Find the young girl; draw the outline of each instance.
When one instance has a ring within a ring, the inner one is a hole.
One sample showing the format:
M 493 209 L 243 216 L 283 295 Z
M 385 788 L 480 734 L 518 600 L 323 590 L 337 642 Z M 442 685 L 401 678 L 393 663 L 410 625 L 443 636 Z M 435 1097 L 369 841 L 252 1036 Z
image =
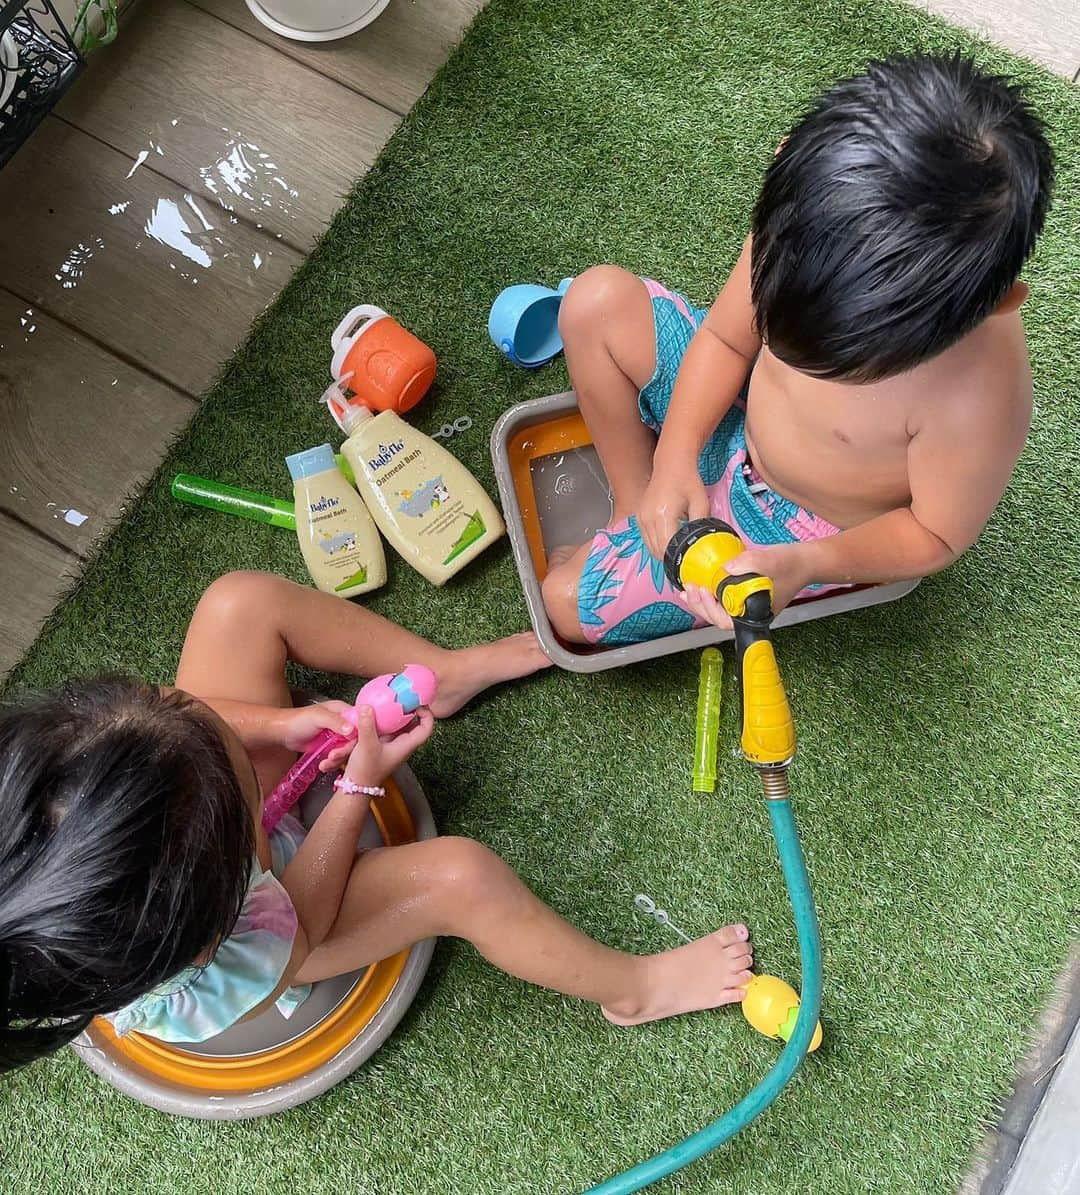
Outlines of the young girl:
M 430 736 L 434 718 L 452 714 L 486 686 L 533 672 L 549 663 L 528 633 L 457 652 L 443 650 L 361 607 L 267 574 L 234 573 L 217 580 L 201 598 L 187 634 L 174 690 L 123 680 L 76 682 L 0 715 L 0 1071 L 14 1068 L 63 1046 L 99 1014 L 108 1014 L 120 1033 L 136 1029 L 170 1041 L 201 1041 L 280 1000 L 283 1011 L 305 998 L 305 985 L 360 968 L 437 934 L 464 937 L 494 964 L 523 979 L 596 1002 L 610 1021 L 625 1026 L 740 1000 L 752 961 L 747 929 L 737 924 L 664 954 L 640 958 L 601 946 L 570 926 L 537 899 L 496 855 L 469 839 L 446 837 L 356 854 L 356 840 L 384 778 Z M 369 711 L 362 712 L 354 739 L 324 765 L 344 770 L 327 805 L 307 835 L 291 817 L 269 840 L 260 826 L 261 802 L 313 734 L 325 726 L 352 736 L 339 701 L 293 709 L 283 672 L 288 658 L 318 670 L 371 676 L 420 662 L 434 669 L 440 684 L 434 707 L 393 740 L 379 740 Z

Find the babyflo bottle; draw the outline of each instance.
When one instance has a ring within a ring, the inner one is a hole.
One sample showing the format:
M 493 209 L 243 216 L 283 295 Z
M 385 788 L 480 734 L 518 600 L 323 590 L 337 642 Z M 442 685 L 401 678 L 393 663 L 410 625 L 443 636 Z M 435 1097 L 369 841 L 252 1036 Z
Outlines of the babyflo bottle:
M 332 402 L 330 406 L 348 437 L 340 450 L 354 472 L 356 484 L 382 534 L 410 564 L 435 585 L 441 585 L 504 533 L 504 523 L 492 500 L 464 466 L 443 447 L 387 409 L 376 415 L 360 404 Z
M 294 501 L 297 536 L 306 565 L 315 585 L 325 592 L 348 598 L 376 589 L 386 582 L 386 563 L 381 540 L 370 515 L 355 490 L 348 484 L 338 468 L 330 444 L 325 444 L 286 457 L 286 463 L 294 483 Z

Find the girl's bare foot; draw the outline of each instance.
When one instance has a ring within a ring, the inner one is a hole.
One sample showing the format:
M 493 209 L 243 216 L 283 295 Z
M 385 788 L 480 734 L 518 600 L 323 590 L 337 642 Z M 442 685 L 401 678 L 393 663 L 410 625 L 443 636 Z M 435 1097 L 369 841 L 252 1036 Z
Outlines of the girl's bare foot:
M 438 691 L 431 710 L 437 718 L 444 718 L 455 713 L 481 691 L 494 684 L 523 677 L 551 666 L 551 662 L 543 652 L 532 631 L 513 635 L 491 643 L 446 653 L 445 662 L 437 667 Z
M 752 950 L 746 925 L 735 923 L 696 941 L 664 953 L 643 958 L 644 980 L 640 994 L 602 1008 L 603 1015 L 614 1024 L 622 1026 L 635 1025 L 692 1012 L 706 1010 L 741 1001 L 745 993 L 745 986 L 751 978 Z

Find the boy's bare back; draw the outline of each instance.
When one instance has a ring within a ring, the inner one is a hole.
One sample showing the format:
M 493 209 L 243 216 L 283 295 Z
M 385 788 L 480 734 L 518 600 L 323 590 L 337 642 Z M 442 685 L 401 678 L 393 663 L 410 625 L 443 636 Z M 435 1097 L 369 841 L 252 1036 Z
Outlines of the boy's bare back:
M 958 343 L 905 374 L 860 386 L 814 378 L 787 366 L 762 345 L 751 380 L 747 410 L 746 439 L 751 458 L 769 487 L 841 528 L 851 528 L 897 508 L 907 508 L 956 555 L 966 549 L 978 535 L 1005 488 L 1029 429 L 1032 399 L 1031 376 L 1021 317 L 1015 309 L 991 316 Z M 748 288 L 745 293 L 746 319 L 753 317 Z

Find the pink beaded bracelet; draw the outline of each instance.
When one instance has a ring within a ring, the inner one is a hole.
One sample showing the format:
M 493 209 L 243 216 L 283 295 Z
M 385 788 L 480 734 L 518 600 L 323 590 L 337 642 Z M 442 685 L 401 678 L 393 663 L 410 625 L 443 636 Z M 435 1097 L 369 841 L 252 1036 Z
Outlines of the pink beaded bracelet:
M 384 797 L 386 792 L 385 787 L 375 786 L 357 785 L 343 775 L 339 775 L 333 785 L 334 791 L 344 792 L 351 795 L 366 795 L 372 797 Z

